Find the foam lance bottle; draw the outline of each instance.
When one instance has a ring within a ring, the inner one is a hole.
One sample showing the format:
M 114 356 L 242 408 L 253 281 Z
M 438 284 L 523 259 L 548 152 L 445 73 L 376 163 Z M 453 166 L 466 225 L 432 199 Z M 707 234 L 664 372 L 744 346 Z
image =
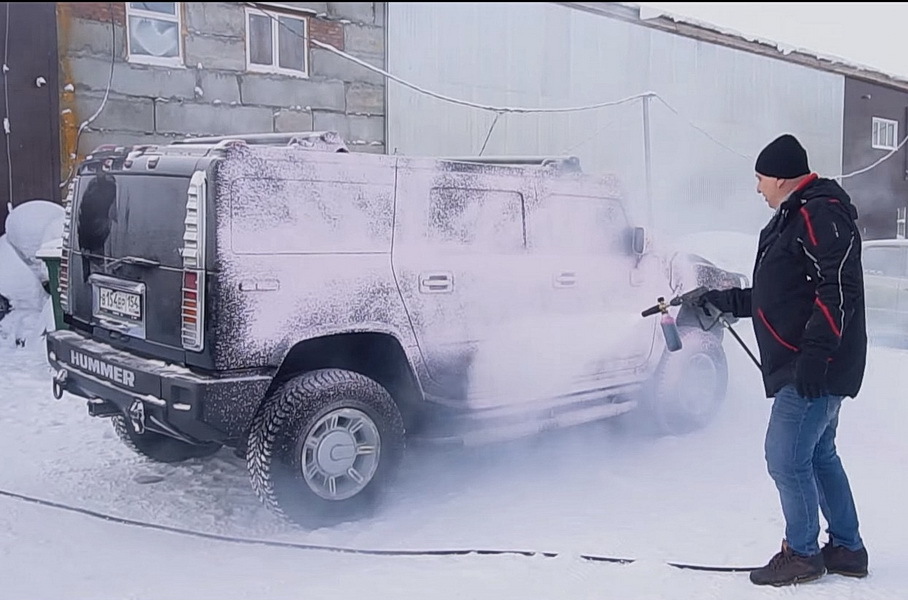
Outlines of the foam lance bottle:
M 661 311 L 662 313 L 660 323 L 668 351 L 673 352 L 680 350 L 682 347 L 682 343 L 679 331 L 674 317 L 670 314 L 665 306 L 664 299 L 660 297 L 658 300 L 661 307 L 663 307 Z

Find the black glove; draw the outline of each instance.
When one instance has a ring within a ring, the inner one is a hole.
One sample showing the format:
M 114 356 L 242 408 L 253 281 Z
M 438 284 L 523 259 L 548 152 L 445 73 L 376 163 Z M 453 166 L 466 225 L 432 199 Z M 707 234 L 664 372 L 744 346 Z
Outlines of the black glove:
M 718 290 L 709 290 L 699 297 L 699 304 L 704 310 L 705 313 L 707 303 L 710 303 L 722 313 L 732 313 L 731 299 L 726 291 Z
M 803 397 L 809 399 L 814 399 L 825 395 L 828 393 L 826 385 L 828 362 L 824 358 L 807 355 L 801 355 L 796 362 L 796 366 L 795 383 L 798 394 Z

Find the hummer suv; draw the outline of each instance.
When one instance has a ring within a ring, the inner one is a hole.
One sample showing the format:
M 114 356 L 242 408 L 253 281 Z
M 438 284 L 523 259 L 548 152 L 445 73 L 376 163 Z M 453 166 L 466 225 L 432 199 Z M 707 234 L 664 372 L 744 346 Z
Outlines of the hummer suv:
M 90 415 L 110 418 L 122 441 L 151 460 L 173 462 L 213 454 L 226 445 L 246 460 L 254 490 L 267 507 L 307 527 L 358 517 L 373 508 L 398 469 L 404 450 L 426 444 L 486 444 L 636 411 L 663 432 L 682 433 L 706 425 L 725 397 L 727 374 L 721 330 L 706 330 L 683 307 L 677 317 L 684 348 L 667 353 L 657 320 L 641 318 L 640 310 L 660 295 L 704 285 L 716 288 L 742 285 L 742 278 L 696 256 L 654 254 L 645 231 L 629 223 L 618 178 L 584 173 L 574 157 L 420 157 L 352 153 L 333 131 L 186 139 L 164 146 L 100 147 L 81 163 L 68 192 L 59 290 L 66 328 L 48 334 L 47 347 L 56 397 L 69 393 L 86 399 Z

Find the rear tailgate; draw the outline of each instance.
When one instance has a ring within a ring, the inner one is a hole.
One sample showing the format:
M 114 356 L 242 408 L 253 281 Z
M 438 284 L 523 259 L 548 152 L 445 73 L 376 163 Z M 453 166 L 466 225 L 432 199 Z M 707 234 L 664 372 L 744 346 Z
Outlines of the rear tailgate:
M 191 175 L 173 175 L 165 172 L 151 173 L 144 169 L 137 172 L 119 171 L 87 173 L 80 176 L 71 207 L 71 214 L 65 311 L 72 326 L 91 333 L 93 337 L 143 355 L 179 362 L 209 362 L 190 359 L 185 353 L 186 284 L 203 286 L 205 281 L 204 271 L 186 269 L 202 265 L 186 265 L 181 252 L 186 244 L 187 208 L 191 185 Z M 202 320 L 202 306 L 190 318 Z M 195 235 L 204 239 L 204 230 Z M 201 350 L 199 343 L 190 349 Z M 191 292 L 195 300 L 203 300 Z

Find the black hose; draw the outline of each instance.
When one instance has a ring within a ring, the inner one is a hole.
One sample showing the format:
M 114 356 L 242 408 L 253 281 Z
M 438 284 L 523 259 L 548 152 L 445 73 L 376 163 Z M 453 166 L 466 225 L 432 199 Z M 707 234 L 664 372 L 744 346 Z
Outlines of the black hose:
M 726 328 L 734 337 L 741 347 L 743 348 L 757 368 L 762 372 L 762 367 L 760 362 L 744 341 L 740 336 L 727 321 L 723 319 L 723 324 Z
M 547 558 L 559 557 L 559 553 L 522 550 L 488 549 L 445 549 L 399 550 L 362 549 L 330 546 L 236 537 L 198 531 L 118 517 L 87 509 L 7 491 L 0 489 L 0 496 L 92 517 L 113 523 L 138 527 L 206 539 L 232 543 L 304 550 L 378 556 L 459 556 L 472 554 L 481 555 L 519 555 L 528 557 L 541 556 Z M 668 562 L 669 566 L 683 569 L 716 572 L 744 572 L 753 570 L 758 567 L 740 567 L 708 566 Z M 636 559 L 581 554 L 580 558 L 588 561 L 621 564 L 632 564 Z

